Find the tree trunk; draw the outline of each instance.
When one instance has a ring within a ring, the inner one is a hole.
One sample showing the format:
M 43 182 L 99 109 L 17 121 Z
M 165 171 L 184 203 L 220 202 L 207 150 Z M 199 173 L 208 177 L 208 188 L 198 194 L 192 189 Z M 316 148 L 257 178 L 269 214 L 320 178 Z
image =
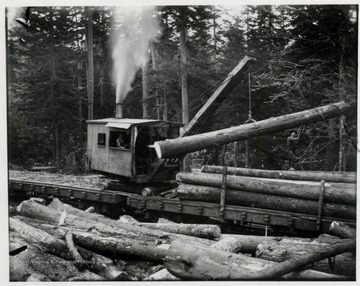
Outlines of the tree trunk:
M 84 271 L 80 272 L 73 264 L 72 262 L 50 254 L 39 251 L 36 247 L 29 246 L 29 248 L 15 256 L 10 257 L 10 281 L 33 281 L 31 282 L 40 281 L 74 281 L 95 280 L 95 281 L 106 280 L 102 277 L 89 271 Z
M 304 181 L 319 181 L 323 180 L 327 182 L 350 183 L 356 183 L 356 172 L 337 172 L 315 171 L 301 171 L 279 170 L 250 169 L 244 168 L 240 168 L 228 167 L 228 175 L 233 175 L 251 177 L 273 178 L 276 179 L 297 180 Z M 203 173 L 207 173 L 222 174 L 223 166 L 216 166 L 204 165 L 201 170 Z
M 166 237 L 170 240 L 177 238 L 182 240 L 210 245 L 214 242 L 210 240 L 178 234 L 173 234 L 163 231 L 150 229 L 143 227 L 130 224 L 124 224 L 97 214 L 92 213 L 88 213 L 65 204 L 59 209 L 63 211 L 51 209 L 28 201 L 23 201 L 17 208 L 18 212 L 22 215 L 47 221 L 58 224 L 62 215 L 65 213 L 64 224 L 68 226 L 80 229 L 92 229 L 94 228 L 105 234 L 112 235 L 122 235 L 130 238 L 139 237 L 146 241 L 152 241 L 159 237 Z
M 164 85 L 163 91 L 164 89 L 163 93 L 165 94 L 163 94 L 164 106 L 163 117 L 163 121 L 167 121 L 168 119 L 168 107 L 167 98 L 166 83 Z
M 213 6 L 213 42 L 214 56 L 214 60 L 216 60 L 217 54 L 217 46 L 216 29 L 217 25 L 216 20 L 216 8 L 217 7 Z
M 336 117 L 350 109 L 350 105 L 343 102 L 337 103 L 287 115 L 281 116 L 260 121 L 253 123 L 238 126 L 210 132 L 163 141 L 158 141 L 154 143 L 155 149 L 159 158 L 165 158 L 173 156 L 192 152 L 210 147 L 216 144 L 224 144 L 256 137 L 286 129 L 292 128 L 306 124 L 319 121 L 328 118 Z
M 102 117 L 105 117 L 105 102 L 104 85 L 104 67 L 101 67 L 100 70 L 100 79 L 99 83 L 100 87 L 100 104 Z
M 225 237 L 212 245 L 210 246 L 213 248 L 217 249 L 234 253 L 238 253 L 241 252 L 241 242 L 235 237 L 227 236 L 229 237 Z
M 171 243 L 167 260 L 164 264 L 170 273 L 180 278 L 189 280 L 225 280 L 248 279 L 254 280 L 261 279 L 272 279 L 279 278 L 284 275 L 316 261 L 332 255 L 344 252 L 355 247 L 355 243 L 352 241 L 335 248 L 328 248 L 315 257 L 306 257 L 306 260 L 291 261 L 290 266 L 288 262 L 280 263 L 253 258 L 239 254 L 233 254 L 229 255 L 229 252 L 217 250 L 199 245 L 185 245 L 176 240 Z M 301 278 L 306 279 L 308 273 L 304 272 Z M 282 278 L 292 279 L 291 273 Z M 324 279 L 320 272 L 318 279 Z M 310 271 L 310 275 L 315 273 Z M 299 278 L 299 273 L 296 274 Z
M 341 222 L 339 222 L 335 221 L 331 223 L 329 231 L 331 234 L 341 238 L 355 238 L 356 236 L 356 230 L 352 228 Z
M 248 253 L 255 254 L 258 245 L 263 242 L 266 241 L 276 241 L 281 240 L 281 237 L 267 236 L 244 235 L 227 234 L 222 234 L 220 237 L 220 241 L 229 238 L 236 239 L 241 246 L 240 252 L 243 253 Z
M 32 245 L 36 245 L 41 251 L 56 255 L 63 258 L 67 260 L 71 260 L 72 258 L 63 240 L 61 240 L 51 235 L 45 231 L 31 226 L 15 218 L 10 218 L 10 230 L 20 237 L 28 242 Z M 79 251 L 82 257 L 88 262 L 87 267 L 92 271 L 97 274 L 110 280 L 114 280 L 120 273 L 112 264 L 111 260 L 105 257 L 80 248 Z
M 148 68 L 148 63 L 146 62 L 142 67 L 142 99 L 143 113 L 143 117 L 144 119 L 148 119 L 151 118 L 149 99 L 150 98 L 148 89 L 148 73 L 149 75 Z
M 81 93 L 82 87 L 82 76 L 81 74 L 82 62 L 80 59 L 78 62 L 78 113 L 79 111 L 78 119 L 78 132 L 79 144 L 82 148 L 84 146 L 83 123 L 83 115 L 82 96 L 82 91 Z
M 188 83 L 187 60 L 186 39 L 186 29 L 185 25 L 183 25 L 180 30 L 180 55 L 181 59 L 180 64 L 181 76 L 181 80 L 182 102 L 182 123 L 187 124 L 189 123 L 189 117 L 188 96 Z
M 257 246 L 256 257 L 277 262 L 283 262 L 290 259 L 299 258 L 310 253 L 318 252 L 325 247 L 331 246 L 328 244 L 320 242 L 316 240 L 309 242 L 299 240 L 297 241 L 292 240 L 276 241 L 271 240 L 263 242 Z M 333 258 L 334 262 L 332 265 L 329 260 L 322 260 L 315 263 L 311 266 L 311 269 L 328 273 L 355 277 L 356 268 L 355 257 L 349 252 L 346 253 L 340 254 Z
M 156 109 L 157 119 L 160 120 L 161 120 L 161 104 L 160 97 L 158 91 L 158 85 L 156 85 L 154 94 L 155 92 L 156 105 Z M 156 51 L 154 42 L 152 42 L 151 47 L 150 45 L 151 51 L 152 65 L 152 69 L 155 73 L 156 74 L 157 65 L 156 58 Z
M 318 215 L 318 207 L 319 203 L 316 201 L 280 196 L 262 194 L 253 192 L 239 191 L 241 190 L 226 189 L 225 202 L 227 204 L 267 209 L 276 210 L 305 214 Z M 185 200 L 218 203 L 220 202 L 221 188 L 213 187 L 182 184 L 178 188 L 177 193 L 180 200 Z M 326 203 L 325 203 L 323 204 L 322 215 L 330 217 L 339 218 L 356 219 L 356 207 L 354 206 Z
M 181 81 L 182 103 L 182 122 L 185 126 L 189 123 L 189 119 L 188 88 L 188 81 L 187 60 L 186 37 L 186 28 L 184 24 L 180 29 L 180 61 Z M 186 172 L 190 171 L 190 159 L 189 155 L 186 155 L 183 160 L 183 164 L 182 169 Z
M 65 237 L 64 237 L 67 248 L 70 255 L 75 264 L 79 269 L 83 269 L 85 265 L 82 257 L 76 248 L 74 242 L 73 243 L 73 238 L 72 229 L 70 229 L 65 233 Z
M 341 115 L 339 121 L 339 140 L 340 144 L 339 151 L 339 170 L 340 172 L 345 171 L 346 168 L 344 160 L 345 154 L 345 148 L 346 144 L 345 135 L 344 137 L 345 133 L 344 127 L 346 119 L 345 115 Z
M 90 249 L 100 254 L 108 256 L 114 258 L 121 258 L 125 256 L 138 258 L 146 260 L 161 262 L 164 261 L 168 251 L 167 250 L 169 246 L 168 244 L 155 245 L 154 241 L 150 242 L 145 242 L 140 240 L 119 238 L 108 237 L 91 234 L 92 233 L 74 231 L 73 234 L 75 242 L 79 245 L 87 249 Z
M 237 142 L 234 142 L 234 166 L 235 168 L 238 167 L 238 163 L 239 151 L 239 141 L 235 141 Z M 203 170 L 204 166 L 202 169 L 202 172 L 204 172 Z
M 318 201 L 321 187 L 321 182 L 281 180 L 249 177 L 231 176 L 227 176 L 226 185 L 229 189 L 232 189 L 257 193 L 262 193 L 268 195 L 274 195 Z M 355 184 L 335 183 L 324 183 L 324 201 L 330 203 L 353 205 L 356 205 L 356 188 Z M 181 173 L 176 174 L 177 182 L 203 186 L 222 187 L 222 175 L 218 174 L 194 173 Z
M 215 225 L 192 224 L 186 224 L 164 223 L 145 223 L 139 222 L 134 225 L 145 227 L 151 229 L 155 229 L 172 233 L 184 234 L 185 235 L 194 236 L 202 238 L 206 238 L 210 239 L 219 238 L 221 233 L 221 230 L 219 226 Z
M 173 281 L 180 280 L 180 279 L 173 275 L 165 268 L 149 276 L 146 280 L 153 281 Z
M 88 22 L 87 29 L 87 39 L 88 61 L 88 112 L 88 120 L 92 120 L 93 118 L 94 109 L 93 105 L 94 97 L 94 73 L 93 52 L 93 40 L 92 13 L 92 9 L 91 7 L 87 7 Z

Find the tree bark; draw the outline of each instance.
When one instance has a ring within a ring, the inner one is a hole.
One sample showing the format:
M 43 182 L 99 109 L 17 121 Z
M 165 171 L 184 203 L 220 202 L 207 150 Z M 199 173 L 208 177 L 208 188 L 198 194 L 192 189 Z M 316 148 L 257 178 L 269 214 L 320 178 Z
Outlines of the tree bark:
M 146 280 L 153 281 L 173 281 L 180 280 L 180 279 L 173 275 L 165 268 L 149 276 Z
M 185 125 L 189 123 L 189 118 L 188 97 L 188 83 L 187 60 L 186 39 L 186 28 L 184 24 L 180 29 L 180 36 L 179 40 L 180 44 L 180 56 L 181 62 L 180 60 L 181 80 L 182 102 L 182 121 Z
M 279 277 L 291 272 L 297 269 L 300 269 L 308 265 L 324 259 L 332 257 L 342 253 L 350 251 L 354 251 L 356 247 L 356 239 L 348 239 L 343 242 L 332 245 L 324 246 L 318 249 L 308 253 L 300 257 L 293 257 L 288 260 L 278 264 L 271 268 L 267 269 L 263 275 L 263 277 L 267 279 L 271 279 L 275 277 Z
M 87 7 L 88 22 L 87 29 L 87 39 L 88 61 L 88 93 L 88 120 L 92 120 L 93 118 L 93 113 L 94 105 L 93 107 L 94 95 L 94 73 L 93 52 L 93 41 L 92 12 L 92 7 Z
M 337 172 L 315 171 L 302 171 L 280 170 L 251 169 L 244 168 L 228 167 L 228 175 L 244 176 L 249 177 L 257 177 L 279 179 L 291 180 L 310 181 L 319 181 L 324 180 L 327 182 L 350 183 L 356 183 L 356 172 Z M 203 173 L 207 173 L 222 174 L 223 166 L 216 166 L 204 165 L 201 170 Z
M 73 238 L 72 229 L 70 229 L 66 231 L 64 239 L 65 239 L 65 243 L 67 247 L 69 253 L 76 266 L 81 270 L 82 269 L 84 269 L 84 262 L 82 257 L 76 248 L 74 242 L 73 243 Z
M 148 78 L 148 73 L 149 75 L 148 68 L 149 70 L 147 61 L 142 67 L 142 100 L 143 118 L 146 119 L 150 119 L 151 117 L 149 100 L 150 96 L 149 97 Z
M 231 189 L 226 189 L 225 203 L 227 204 L 252 207 L 300 213 L 305 214 L 310 214 L 314 215 L 318 214 L 318 202 L 309 200 L 288 197 L 262 194 L 253 192 L 249 192 Z M 181 184 L 177 191 L 180 200 L 185 200 L 207 202 L 218 203 L 220 202 L 221 188 L 204 186 Z M 329 217 L 355 219 L 356 217 L 356 207 L 347 205 L 328 203 L 323 204 L 322 214 Z
M 10 218 L 10 230 L 17 235 L 28 242 L 32 245 L 36 245 L 43 252 L 51 253 L 60 257 L 67 260 L 71 260 L 72 257 L 67 248 L 63 240 L 57 238 L 43 230 L 31 226 L 15 218 Z M 110 280 L 114 280 L 120 273 L 113 265 L 111 260 L 105 257 L 91 252 L 85 249 L 80 248 L 79 251 L 82 257 L 88 262 L 87 265 L 88 269 L 101 276 L 106 278 Z M 64 237 L 65 232 L 60 232 L 63 234 L 60 236 Z M 56 228 L 53 229 L 56 231 Z
M 104 234 L 113 235 L 121 235 L 129 238 L 140 237 L 145 241 L 152 241 L 160 237 L 167 237 L 170 241 L 176 238 L 186 241 L 201 243 L 207 245 L 211 245 L 213 241 L 201 238 L 188 236 L 180 234 L 170 233 L 158 230 L 150 229 L 143 227 L 130 224 L 124 224 L 117 221 L 109 219 L 97 214 L 92 213 L 88 213 L 65 204 L 56 210 L 27 201 L 23 201 L 17 208 L 17 210 L 21 215 L 44 220 L 57 224 L 59 223 L 62 214 L 66 211 L 66 215 L 64 218 L 64 225 L 80 229 L 94 229 L 94 228 Z
M 356 236 L 356 230 L 352 228 L 341 222 L 339 222 L 335 221 L 331 223 L 329 231 L 331 234 L 341 238 L 355 238 Z
M 166 83 L 164 83 L 163 91 L 164 95 L 163 93 L 164 106 L 163 117 L 163 121 L 167 121 L 168 119 L 168 107 L 167 98 Z
M 134 225 L 145 227 L 151 229 L 155 229 L 172 233 L 175 233 L 204 238 L 212 239 L 220 237 L 221 231 L 220 227 L 216 225 L 193 224 L 185 224 L 163 223 L 144 223 L 138 222 Z
M 228 236 L 211 245 L 211 247 L 217 249 L 234 253 L 238 253 L 241 252 L 241 242 L 235 237 Z
M 268 119 L 252 123 L 215 131 L 163 141 L 158 141 L 154 143 L 155 149 L 159 158 L 165 158 L 177 155 L 184 154 L 207 148 L 216 144 L 224 144 L 247 139 L 295 127 L 329 118 L 336 117 L 349 110 L 351 105 L 343 102 L 333 104 L 324 106 L 291 114 Z
M 269 195 L 273 195 L 304 199 L 313 200 L 318 201 L 320 192 L 321 184 L 320 182 L 284 180 L 248 177 L 232 176 L 227 176 L 226 185 L 229 189 L 233 189 L 251 192 L 254 193 L 261 193 Z M 356 204 L 356 189 L 355 184 L 333 183 L 324 183 L 324 202 L 354 205 Z M 176 176 L 177 181 L 181 183 L 205 186 L 222 187 L 222 175 L 218 174 L 194 173 L 178 173 Z
M 267 279 L 275 279 L 284 276 L 283 278 L 291 279 L 291 272 L 314 262 L 339 253 L 355 248 L 355 241 L 346 242 L 346 243 L 328 248 L 312 256 L 306 257 L 306 259 L 292 260 L 289 262 L 278 263 L 254 258 L 239 254 L 233 254 L 229 255 L 229 252 L 209 248 L 199 245 L 184 245 L 175 240 L 171 244 L 167 260 L 164 264 L 170 273 L 180 278 L 189 280 L 227 280 L 248 279 L 252 280 Z M 305 271 L 303 275 L 295 274 L 305 279 L 307 275 Z M 318 278 L 323 279 L 324 276 L 320 274 Z
M 182 123 L 186 126 L 189 122 L 189 118 L 188 87 L 188 81 L 187 60 L 186 37 L 186 27 L 184 22 L 182 27 L 180 27 L 180 36 L 179 40 L 180 44 L 180 63 L 181 81 L 182 103 Z M 187 172 L 190 171 L 190 159 L 189 155 L 186 155 L 183 160 L 182 170 Z
M 156 109 L 157 119 L 160 120 L 161 120 L 161 102 L 160 97 L 158 91 L 158 87 L 156 84 L 155 89 L 155 93 L 156 105 Z M 155 44 L 156 43 L 152 42 L 150 47 L 151 49 L 152 67 L 152 69 L 155 73 L 156 75 L 157 65 L 156 59 L 157 55 L 155 45 Z
M 107 237 L 93 234 L 85 232 L 73 231 L 74 241 L 79 245 L 87 249 L 89 249 L 102 255 L 108 256 L 114 259 L 118 258 L 127 257 L 133 257 L 142 259 L 147 260 L 160 262 L 164 261 L 168 251 L 167 250 L 169 246 L 168 244 L 155 245 L 154 241 L 150 242 L 147 242 L 139 240 L 131 239 Z
M 283 262 L 290 259 L 296 259 L 308 254 L 317 252 L 326 247 L 331 246 L 316 239 L 310 242 L 298 240 L 285 240 L 275 241 L 271 240 L 260 243 L 257 248 L 256 257 L 277 262 Z M 347 252 L 347 253 L 340 254 L 333 258 L 334 263 L 331 264 L 328 260 L 322 260 L 315 263 L 311 266 L 311 269 L 328 273 L 350 276 L 355 277 L 356 267 L 355 257 L 351 253 Z
M 116 227 L 119 221 L 120 225 L 126 227 L 125 222 L 131 229 L 131 225 L 134 225 L 136 230 L 142 230 L 146 231 L 146 229 L 159 230 L 161 231 L 173 233 L 212 239 L 220 236 L 221 232 L 220 228 L 216 225 L 183 224 L 159 223 L 144 223 L 138 222 L 133 218 L 129 216 L 122 216 L 117 222 L 109 219 L 101 215 L 97 214 L 91 214 L 78 209 L 66 204 L 64 204 L 59 200 L 55 198 L 50 205 L 56 210 L 65 211 L 68 213 L 73 214 L 79 217 L 93 220 L 97 222 Z M 154 232 L 150 234 L 154 237 Z M 135 227 L 141 227 L 140 229 Z
M 235 168 L 238 167 L 238 163 L 239 151 L 239 141 L 235 141 L 237 142 L 234 142 L 234 166 Z M 203 169 L 205 166 L 202 168 L 202 172 L 204 172 Z M 214 171 L 213 173 L 215 173 Z
M 40 250 L 35 246 L 29 244 L 26 250 L 10 258 L 10 281 L 27 281 L 31 277 L 41 281 L 47 281 L 51 280 L 56 281 L 66 281 L 89 280 L 104 280 L 104 278 L 87 270 L 85 271 L 80 271 L 75 267 L 71 261 L 59 257 Z M 16 240 L 19 241 L 23 241 L 24 237 L 18 232 L 15 233 L 10 230 L 10 241 Z
M 345 115 L 341 115 L 339 121 L 339 140 L 340 144 L 339 151 L 339 170 L 340 172 L 345 171 L 346 167 L 345 162 L 345 148 L 346 144 L 345 139 L 345 132 L 344 127 L 346 119 Z
M 263 242 L 266 241 L 277 241 L 281 240 L 281 237 L 267 236 L 244 235 L 227 234 L 222 234 L 220 237 L 220 241 L 224 239 L 233 238 L 231 239 L 236 239 L 241 246 L 240 252 L 243 253 L 248 253 L 255 254 L 258 245 Z

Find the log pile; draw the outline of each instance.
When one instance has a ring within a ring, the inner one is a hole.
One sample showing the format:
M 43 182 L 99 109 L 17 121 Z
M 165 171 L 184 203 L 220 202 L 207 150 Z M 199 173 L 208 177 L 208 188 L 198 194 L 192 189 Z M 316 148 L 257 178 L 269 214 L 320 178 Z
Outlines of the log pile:
M 36 200 L 23 201 L 16 209 L 16 214 L 10 217 L 10 281 L 58 281 L 141 280 L 199 280 L 268 279 L 275 280 L 279 279 L 354 280 L 353 273 L 334 272 L 332 268 L 314 270 L 303 268 L 330 257 L 342 257 L 350 251 L 355 251 L 355 238 L 338 238 L 330 236 L 324 241 L 313 243 L 303 240 L 305 247 L 296 246 L 286 255 L 281 256 L 274 254 L 273 249 L 279 249 L 278 254 L 288 247 L 289 241 L 281 238 L 256 237 L 257 239 L 245 236 L 221 234 L 218 225 L 194 225 L 178 224 L 167 221 L 150 224 L 139 222 L 129 216 L 117 221 L 88 211 L 83 211 L 54 199 L 48 206 L 42 205 Z M 248 253 L 255 250 L 257 257 L 251 257 Z M 270 247 L 265 244 L 273 243 Z
M 289 175 L 292 179 L 276 179 L 275 175 L 278 171 L 261 173 L 259 170 L 251 173 L 257 177 L 249 177 L 245 175 L 227 175 L 224 186 L 224 175 L 220 174 L 219 168 L 205 166 L 202 173 L 177 173 L 177 179 L 180 185 L 177 191 L 180 200 L 186 200 L 216 203 L 220 203 L 222 190 L 226 187 L 225 198 L 225 203 L 227 204 L 283 211 L 306 214 L 317 215 L 319 211 L 319 201 L 322 193 L 323 198 L 322 211 L 323 216 L 334 218 L 356 220 L 356 187 L 355 183 L 348 183 L 353 179 L 353 175 L 345 176 L 345 181 L 340 181 L 339 176 L 334 176 L 337 182 L 295 180 L 295 175 L 293 172 L 288 174 L 284 172 L 285 175 Z M 230 174 L 244 174 L 245 171 L 239 168 L 229 168 Z M 312 179 L 319 178 L 323 174 L 312 174 Z M 310 178 L 301 171 L 300 178 Z M 263 174 L 268 177 L 259 177 Z

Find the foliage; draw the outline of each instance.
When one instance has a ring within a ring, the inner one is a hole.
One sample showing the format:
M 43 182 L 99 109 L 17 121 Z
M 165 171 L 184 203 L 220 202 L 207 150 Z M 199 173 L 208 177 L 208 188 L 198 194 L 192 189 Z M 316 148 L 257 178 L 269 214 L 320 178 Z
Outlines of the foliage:
M 356 140 L 357 44 L 357 28 L 356 7 L 349 5 L 317 5 L 273 6 L 243 6 L 237 13 L 230 15 L 224 6 L 159 6 L 153 14 L 160 24 L 162 32 L 158 40 L 152 44 L 155 56 L 149 62 L 156 61 L 156 70 L 149 70 L 149 85 L 151 116 L 156 119 L 158 109 L 163 118 L 173 121 L 181 121 L 181 99 L 179 37 L 179 29 L 185 25 L 187 32 L 187 59 L 190 119 L 211 95 L 224 78 L 246 54 L 256 57 L 257 61 L 251 68 L 250 91 L 248 77 L 244 78 L 211 119 L 204 131 L 214 130 L 244 123 L 249 117 L 250 109 L 255 120 L 261 120 L 344 100 L 353 104 L 355 110 L 346 116 L 345 126 L 348 132 L 340 143 L 340 122 L 336 119 L 303 126 L 295 161 L 291 167 L 297 169 L 338 170 L 339 150 L 342 145 L 347 170 L 356 170 L 356 151 L 352 145 Z M 8 107 L 9 157 L 11 163 L 29 167 L 36 162 L 43 164 L 56 163 L 64 170 L 67 157 L 75 153 L 77 161 L 83 161 L 86 143 L 80 139 L 86 136 L 87 101 L 86 97 L 87 69 L 86 33 L 87 19 L 84 7 L 31 7 L 31 25 L 28 29 L 12 23 L 8 30 Z M 95 96 L 94 118 L 112 117 L 115 109 L 115 91 L 111 75 L 113 66 L 111 58 L 112 7 L 94 7 L 93 19 Z M 242 141 L 236 164 L 244 167 L 247 157 L 250 167 L 276 169 L 281 169 L 289 157 L 286 139 L 289 135 L 289 130 L 250 140 L 247 155 Z M 124 103 L 124 116 L 142 118 L 142 78 L 139 70 L 132 84 L 132 89 Z M 219 162 L 221 154 L 221 145 L 216 152 L 212 150 L 197 152 L 192 155 L 194 162 Z M 226 147 L 225 164 L 234 165 L 234 143 Z M 19 42 L 19 37 L 25 39 L 25 43 Z

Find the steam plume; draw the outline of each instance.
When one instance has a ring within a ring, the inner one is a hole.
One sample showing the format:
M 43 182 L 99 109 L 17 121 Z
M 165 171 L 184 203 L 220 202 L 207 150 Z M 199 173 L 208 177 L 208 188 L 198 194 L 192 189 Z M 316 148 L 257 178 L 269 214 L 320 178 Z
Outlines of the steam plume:
M 113 56 L 113 77 L 116 84 L 116 103 L 122 103 L 131 89 L 131 84 L 138 69 L 144 65 L 148 59 L 148 55 L 149 45 L 152 40 L 155 40 L 158 33 L 158 26 L 156 21 L 153 17 L 153 7 L 117 7 L 114 12 L 115 22 L 117 29 L 114 36 L 112 58 Z

